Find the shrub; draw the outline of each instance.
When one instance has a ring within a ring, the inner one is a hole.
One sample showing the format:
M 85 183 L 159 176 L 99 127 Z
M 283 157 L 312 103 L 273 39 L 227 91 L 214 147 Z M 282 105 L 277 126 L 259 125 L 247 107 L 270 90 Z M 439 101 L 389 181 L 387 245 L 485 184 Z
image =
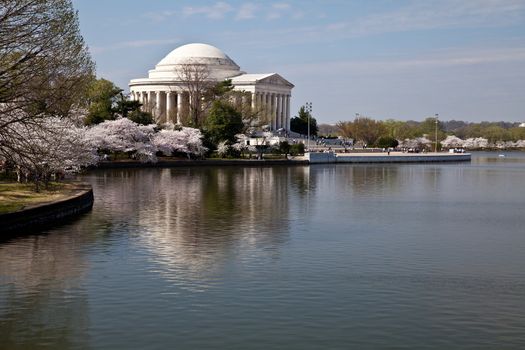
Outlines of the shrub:
M 383 136 L 378 139 L 376 143 L 377 147 L 384 148 L 394 148 L 398 146 L 400 144 L 399 143 L 395 138 L 387 136 Z
M 289 153 L 293 156 L 298 156 L 296 155 L 304 154 L 305 148 L 304 144 L 302 143 L 297 143 L 299 144 L 294 144 L 290 145 L 290 149 Z

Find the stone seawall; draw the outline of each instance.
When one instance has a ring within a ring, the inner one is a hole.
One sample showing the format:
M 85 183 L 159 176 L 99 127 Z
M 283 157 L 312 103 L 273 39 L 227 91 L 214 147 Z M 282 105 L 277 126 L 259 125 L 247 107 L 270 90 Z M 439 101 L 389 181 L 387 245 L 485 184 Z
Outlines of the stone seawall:
M 309 162 L 310 164 L 337 163 L 416 163 L 439 162 L 454 162 L 471 161 L 471 154 L 467 153 L 463 154 L 437 153 L 416 154 L 410 153 L 404 153 L 396 152 L 389 155 L 384 153 L 353 154 L 341 153 L 343 154 L 329 153 L 308 153 L 304 156 Z
M 302 165 L 308 165 L 308 160 L 290 160 L 280 159 L 258 160 L 252 159 L 248 160 L 234 159 L 229 160 L 227 159 L 223 160 L 217 159 L 208 159 L 206 160 L 160 160 L 155 163 L 143 163 L 136 161 L 109 161 L 101 162 L 96 166 L 91 169 L 103 169 L 126 168 L 162 168 L 177 167 L 200 166 L 252 166 L 256 167 L 265 166 L 279 166 Z
M 6 237 L 19 235 L 27 231 L 29 232 L 37 228 L 61 223 L 62 221 L 71 217 L 91 210 L 94 200 L 93 192 L 91 186 L 84 184 L 79 184 L 77 192 L 70 197 L 59 201 L 43 204 L 18 211 L 10 213 L 0 214 L 0 240 Z

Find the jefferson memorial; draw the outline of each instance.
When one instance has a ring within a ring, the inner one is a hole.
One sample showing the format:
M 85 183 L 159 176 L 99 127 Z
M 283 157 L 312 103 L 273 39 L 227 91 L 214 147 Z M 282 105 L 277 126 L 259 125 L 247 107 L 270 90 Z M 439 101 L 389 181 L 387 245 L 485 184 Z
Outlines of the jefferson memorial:
M 189 109 L 191 94 L 189 93 L 188 80 L 183 78 L 185 67 L 198 65 L 206 68 L 208 80 L 219 81 L 231 79 L 234 90 L 244 92 L 241 102 L 247 104 L 254 110 L 262 111 L 264 120 L 268 120 L 271 130 L 283 129 L 289 132 L 290 128 L 290 105 L 291 91 L 294 85 L 276 73 L 256 74 L 247 74 L 229 57 L 219 49 L 210 45 L 198 43 L 193 43 L 178 47 L 165 56 L 153 69 L 149 71 L 148 78 L 132 79 L 129 84 L 131 98 L 143 104 L 143 108 L 151 112 L 158 121 L 163 122 L 181 123 L 183 116 Z

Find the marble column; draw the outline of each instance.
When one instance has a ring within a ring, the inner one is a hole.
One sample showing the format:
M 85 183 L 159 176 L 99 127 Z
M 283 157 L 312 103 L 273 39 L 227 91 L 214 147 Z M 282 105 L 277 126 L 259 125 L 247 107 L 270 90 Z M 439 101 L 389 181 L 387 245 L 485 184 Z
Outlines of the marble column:
M 253 92 L 251 95 L 251 109 L 254 110 L 256 109 L 256 105 L 257 103 L 256 98 L 257 100 L 257 96 L 256 92 Z
M 154 114 L 157 120 L 160 121 L 162 116 L 161 113 L 161 102 L 162 104 L 161 97 L 161 93 L 162 92 L 158 91 L 154 93 L 156 94 L 155 99 Z
M 290 95 L 286 95 L 286 128 L 289 133 L 290 130 Z
M 177 124 L 181 124 L 182 117 L 183 111 L 183 92 L 178 92 L 177 95 Z
M 164 123 L 165 123 L 168 121 L 167 108 L 167 92 L 163 91 L 161 92 L 159 92 L 161 96 L 161 103 L 159 109 L 160 107 L 160 114 L 162 118 Z
M 276 123 L 277 125 L 277 129 L 283 128 L 284 127 L 283 122 L 283 95 L 279 94 L 277 96 L 277 119 Z
M 174 105 L 173 100 L 174 96 L 173 92 L 169 91 L 166 94 L 166 121 L 169 122 L 174 122 L 173 119 L 173 109 Z
M 270 129 L 272 124 L 271 105 L 271 97 L 269 93 L 265 91 L 264 96 L 264 110 L 265 116 L 267 120 L 267 125 L 271 126 L 270 127 Z
M 281 97 L 281 102 L 282 100 L 281 107 L 281 122 L 282 128 L 286 129 L 286 95 L 282 94 Z
M 271 109 L 272 125 L 272 129 L 274 132 L 277 128 L 277 95 L 273 93 L 271 95 Z
M 147 102 L 147 111 L 153 114 L 154 113 L 154 109 L 155 99 L 154 92 L 152 91 L 148 91 Z

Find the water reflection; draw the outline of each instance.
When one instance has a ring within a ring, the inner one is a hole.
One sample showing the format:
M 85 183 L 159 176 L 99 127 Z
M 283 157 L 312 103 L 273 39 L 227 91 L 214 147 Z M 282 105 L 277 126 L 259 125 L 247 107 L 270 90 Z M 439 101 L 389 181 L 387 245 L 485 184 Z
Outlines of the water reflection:
M 479 155 L 471 164 L 401 164 L 335 165 L 304 167 L 150 169 L 95 171 L 84 178 L 93 184 L 96 200 L 93 211 L 73 223 L 38 236 L 16 239 L 0 245 L 0 348 L 165 348 L 177 343 L 177 348 L 302 348 L 369 348 L 444 348 L 493 347 L 524 348 L 523 321 L 525 282 L 523 218 L 525 160 L 495 163 L 492 156 Z
M 126 218 L 123 222 L 136 238 L 135 244 L 150 250 L 150 259 L 159 265 L 158 272 L 175 282 L 199 289 L 205 288 L 224 267 L 225 259 L 235 253 L 241 260 L 249 260 L 258 258 L 245 253 L 261 247 L 261 254 L 279 255 L 279 247 L 289 239 L 290 223 L 290 191 L 308 192 L 309 172 L 307 167 L 284 167 L 250 168 L 227 167 L 222 169 L 208 168 L 133 170 L 120 170 L 103 172 L 102 176 L 96 178 L 97 184 L 95 191 L 102 200 L 103 211 L 111 210 L 111 216 L 117 221 L 121 218 Z M 94 212 L 102 210 L 95 206 Z
M 0 348 L 11 349 L 34 348 L 34 339 L 39 339 L 39 347 L 44 348 L 62 349 L 71 348 L 73 344 L 86 342 L 85 330 L 88 323 L 87 312 L 88 307 L 87 298 L 82 286 L 84 275 L 88 267 L 83 254 L 79 248 L 88 243 L 85 236 L 80 235 L 74 230 L 67 233 L 35 236 L 0 245 Z

